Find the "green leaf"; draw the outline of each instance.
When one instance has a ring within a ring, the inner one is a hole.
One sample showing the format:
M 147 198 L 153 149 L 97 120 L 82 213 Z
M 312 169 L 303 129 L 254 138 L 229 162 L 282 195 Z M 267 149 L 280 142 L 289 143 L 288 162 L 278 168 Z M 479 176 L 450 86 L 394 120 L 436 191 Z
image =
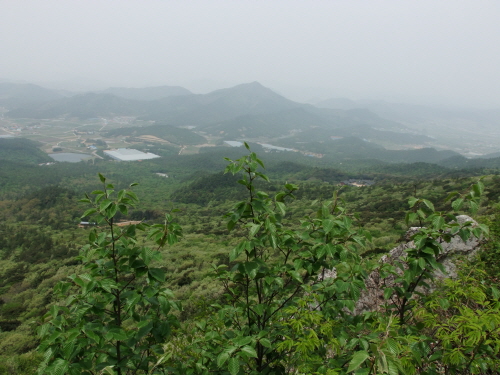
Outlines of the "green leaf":
M 136 340 L 140 340 L 146 335 L 153 329 L 153 324 L 150 320 L 147 324 L 139 329 L 136 336 Z
M 391 375 L 398 375 L 399 373 L 397 363 L 388 358 L 387 360 L 388 368 L 388 374 Z
M 277 239 L 275 234 L 273 232 L 269 237 L 270 243 L 271 245 L 274 249 L 277 248 Z
M 126 311 L 130 311 L 129 310 L 134 308 L 136 304 L 140 301 L 141 297 L 142 296 L 135 292 L 127 298 L 125 302 L 125 307 Z
M 66 373 L 69 366 L 69 362 L 63 359 L 59 358 L 55 360 L 52 367 L 52 374 L 57 375 L 63 375 Z
M 101 173 L 98 173 L 99 178 L 102 183 L 105 183 L 106 179 Z
M 405 217 L 405 221 L 406 225 L 408 225 L 417 219 L 417 214 L 413 212 L 407 212 Z
M 118 209 L 117 205 L 114 203 L 112 203 L 108 208 L 106 213 L 108 218 L 110 219 L 114 217 L 115 216 Z
M 105 200 L 101 202 L 99 208 L 101 212 L 106 210 L 107 208 L 113 204 L 113 202 L 107 199 L 105 199 Z
M 409 207 L 412 208 L 414 207 L 417 202 L 419 202 L 419 199 L 414 197 L 410 197 L 408 201 Z
M 424 258 L 418 258 L 418 264 L 419 266 L 423 271 L 426 267 L 426 262 Z
M 246 274 L 252 279 L 256 276 L 259 265 L 257 262 L 252 262 L 245 262 L 244 265 L 244 269 Z
M 325 232 L 325 233 L 329 233 L 332 229 L 334 225 L 334 221 L 330 219 L 324 219 L 322 223 L 323 223 L 323 228 Z
M 445 202 L 446 202 L 458 195 L 459 193 L 455 191 L 456 192 L 453 192 L 449 193 L 447 197 L 445 198 Z
M 271 348 L 272 345 L 269 339 L 265 338 L 261 338 L 259 341 L 262 346 L 269 348 Z
M 103 279 L 98 283 L 106 292 L 111 293 L 112 288 L 113 289 L 116 289 L 116 284 L 114 280 L 110 279 Z
M 285 215 L 286 213 L 286 207 L 284 203 L 277 201 L 276 204 L 276 206 L 282 215 Z
M 255 236 L 260 229 L 261 227 L 261 225 L 252 223 L 250 226 L 249 237 L 252 238 Z
M 394 292 L 393 288 L 385 288 L 384 291 L 384 299 L 387 300 L 391 297 Z
M 349 364 L 348 370 L 346 371 L 351 372 L 355 370 L 361 366 L 369 357 L 370 356 L 368 352 L 366 351 L 359 351 L 355 353 L 354 354 Z
M 234 261 L 239 255 L 242 252 L 237 248 L 233 248 L 232 250 L 231 248 L 229 255 L 229 259 L 230 261 Z
M 317 248 L 316 256 L 319 258 L 321 258 L 326 255 L 327 250 L 327 246 L 321 246 Z M 297 266 L 296 268 L 298 268 Z
M 267 182 L 270 182 L 270 180 L 267 175 L 263 174 L 259 172 L 255 172 L 255 175 L 260 177 Z
M 84 333 L 96 343 L 99 343 L 100 341 L 100 336 L 96 334 L 93 330 L 94 329 L 89 329 L 84 331 Z
M 472 233 L 468 230 L 464 228 L 463 228 L 458 231 L 458 234 L 463 241 L 465 242 L 470 238 L 471 234 Z
M 482 181 L 478 181 L 477 184 L 477 185 L 479 189 L 480 194 L 482 194 L 484 191 L 484 185 Z
M 470 201 L 469 203 L 471 212 L 474 214 L 478 211 L 479 208 L 479 204 L 478 203 L 474 201 Z
M 301 276 L 299 272 L 295 271 L 291 270 L 293 271 L 288 271 L 288 274 L 294 279 L 300 283 L 304 282 L 303 281 Z
M 128 214 L 128 210 L 127 206 L 126 206 L 122 204 L 121 204 L 119 205 L 118 206 L 118 207 L 120 211 L 123 215 L 127 215 Z
M 500 297 L 500 292 L 496 287 L 492 286 L 490 289 L 492 295 L 495 299 L 499 299 Z
M 438 301 L 441 307 L 445 310 L 446 310 L 450 307 L 450 303 L 448 299 L 444 298 L 440 298 L 439 300 L 438 298 Z
M 86 210 L 82 216 L 80 217 L 83 218 L 87 217 L 89 216 L 97 212 L 98 211 L 94 208 L 93 208 Z
M 439 270 L 444 273 L 445 271 L 444 267 L 441 263 L 437 262 L 435 258 L 433 257 L 428 257 L 427 260 L 432 267 L 437 270 Z
M 158 268 L 149 268 L 148 272 L 149 276 L 160 282 L 164 282 L 166 277 L 165 273 L 162 269 Z
M 434 205 L 428 200 L 424 199 L 422 200 L 425 205 L 432 211 L 435 211 Z
M 166 315 L 170 312 L 171 306 L 171 304 L 169 300 L 163 296 L 160 296 L 158 299 L 160 303 L 161 311 L 162 311 L 164 315 Z
M 137 202 L 138 200 L 137 195 L 132 191 L 127 191 L 126 194 L 133 202 Z
M 108 366 L 107 366 L 101 370 L 101 373 L 104 374 L 112 375 L 116 375 L 115 371 L 113 370 L 114 366 L 115 365 L 110 365 Z
M 435 353 L 429 357 L 429 362 L 432 362 L 438 360 L 442 358 L 442 354 L 438 352 L 439 353 Z
M 227 360 L 228 360 L 230 355 L 225 351 L 221 352 L 217 358 L 217 365 L 218 367 L 222 367 Z
M 432 223 L 435 229 L 440 230 L 442 229 L 445 223 L 444 218 L 441 216 L 437 216 L 433 218 Z
M 110 339 L 118 340 L 122 341 L 126 341 L 128 338 L 124 330 L 120 328 L 112 328 L 106 333 L 105 338 Z
M 244 346 L 239 350 L 244 353 L 249 357 L 257 358 L 257 354 L 255 350 L 255 349 L 247 345 L 248 346 Z
M 234 358 L 229 359 L 228 365 L 228 369 L 231 374 L 232 375 L 237 375 L 239 371 L 239 360 L 240 359 L 232 357 Z
M 484 184 L 483 186 L 481 182 L 482 189 L 479 184 L 478 182 L 476 185 L 475 183 L 472 187 L 473 196 L 476 197 L 480 197 L 484 188 Z
M 451 203 L 451 205 L 454 211 L 459 211 L 461 208 L 463 204 L 464 200 L 463 198 L 459 198 L 457 199 Z
M 394 356 L 397 356 L 399 353 L 399 349 L 397 341 L 391 338 L 390 337 L 387 341 L 387 345 L 389 349 Z

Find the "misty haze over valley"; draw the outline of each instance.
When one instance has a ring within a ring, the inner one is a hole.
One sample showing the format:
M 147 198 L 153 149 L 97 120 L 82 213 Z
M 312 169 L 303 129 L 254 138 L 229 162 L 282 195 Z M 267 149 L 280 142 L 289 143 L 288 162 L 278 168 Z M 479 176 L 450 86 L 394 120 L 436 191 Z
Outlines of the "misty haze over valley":
M 451 157 L 488 158 L 500 155 L 500 49 L 489 37 L 500 34 L 497 18 L 500 8 L 497 2 L 484 1 L 481 6 L 466 1 L 450 2 L 407 2 L 383 1 L 369 3 L 319 1 L 310 6 L 298 1 L 273 1 L 257 6 L 251 2 L 197 1 L 190 4 L 166 1 L 127 1 L 116 4 L 93 1 L 82 3 L 47 1 L 42 4 L 28 0 L 4 2 L 0 22 L 4 37 L 0 43 L 3 58 L 0 67 L 0 134 L 41 140 L 43 151 L 89 152 L 78 129 L 91 129 L 93 138 L 114 147 L 131 146 L 123 140 L 131 135 L 152 136 L 144 128 L 154 125 L 180 129 L 190 139 L 189 145 L 176 141 L 181 153 L 196 153 L 201 148 L 225 145 L 224 141 L 248 141 L 296 150 L 304 155 L 329 156 L 340 163 L 342 159 L 376 159 L 385 162 L 440 162 Z M 121 127 L 140 130 L 117 131 Z
M 180 146 L 179 154 L 196 152 L 201 147 L 228 145 L 225 141 L 245 141 L 278 146 L 321 158 L 325 155 L 335 156 L 338 160 L 376 158 L 386 162 L 416 161 L 437 162 L 454 155 L 489 158 L 500 156 L 500 110 L 462 108 L 457 109 L 373 100 L 352 100 L 344 98 L 332 98 L 304 103 L 290 100 L 257 82 L 247 83 L 199 95 L 179 86 L 164 86 L 137 88 L 115 87 L 97 91 L 75 92 L 50 89 L 35 84 L 0 81 L 0 137 L 24 137 L 42 142 L 45 152 L 63 151 L 89 152 L 82 133 L 111 147 L 124 147 L 135 143 L 142 144 L 149 140 L 130 137 L 140 133 L 142 137 L 151 136 L 150 141 L 165 142 Z M 169 139 L 175 132 L 181 132 L 190 139 L 187 144 Z M 429 158 L 429 153 L 417 150 L 431 150 L 440 156 L 436 159 Z M 350 143 L 359 144 L 348 151 L 341 148 Z M 398 151 L 407 151 L 409 159 Z M 158 137 L 157 131 L 162 131 L 165 135 Z

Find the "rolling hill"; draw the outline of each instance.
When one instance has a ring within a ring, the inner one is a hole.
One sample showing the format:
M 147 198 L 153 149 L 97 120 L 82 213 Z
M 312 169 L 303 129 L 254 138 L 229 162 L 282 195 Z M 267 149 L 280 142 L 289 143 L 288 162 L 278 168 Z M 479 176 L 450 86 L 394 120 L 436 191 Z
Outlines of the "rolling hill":
M 47 89 L 37 85 L 27 83 L 23 84 L 7 82 L 0 82 L 0 105 L 10 109 L 27 105 L 38 104 L 63 98 L 63 96 L 54 90 Z
M 10 161 L 31 164 L 35 164 L 54 161 L 48 155 L 39 149 L 40 144 L 31 140 L 23 138 L 0 138 L 0 162 Z

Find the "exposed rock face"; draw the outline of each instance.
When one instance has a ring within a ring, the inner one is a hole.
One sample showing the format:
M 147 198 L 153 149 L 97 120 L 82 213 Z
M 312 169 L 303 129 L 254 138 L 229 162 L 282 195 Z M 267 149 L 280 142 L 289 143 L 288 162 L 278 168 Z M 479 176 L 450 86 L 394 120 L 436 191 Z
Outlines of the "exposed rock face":
M 446 273 L 438 271 L 434 273 L 435 278 L 440 279 L 447 277 L 457 277 L 455 261 L 457 255 L 474 256 L 478 250 L 481 240 L 473 236 L 465 242 L 458 236 L 454 236 L 450 242 L 441 241 L 442 248 L 443 250 L 438 259 L 445 269 Z M 384 293 L 384 288 L 396 286 L 394 275 L 382 278 L 378 269 L 371 273 L 365 281 L 367 289 L 363 290 L 354 310 L 353 314 L 359 314 L 365 311 L 375 311 L 385 304 Z M 394 265 L 401 262 L 405 267 L 406 249 L 415 248 L 414 241 L 410 238 L 419 231 L 419 227 L 413 227 L 408 230 L 405 237 L 407 242 L 401 244 L 382 257 L 379 262 Z M 462 224 L 468 222 L 472 222 L 472 226 L 477 226 L 477 224 L 471 217 L 464 215 L 457 216 L 457 223 Z M 403 273 L 400 269 L 398 272 Z

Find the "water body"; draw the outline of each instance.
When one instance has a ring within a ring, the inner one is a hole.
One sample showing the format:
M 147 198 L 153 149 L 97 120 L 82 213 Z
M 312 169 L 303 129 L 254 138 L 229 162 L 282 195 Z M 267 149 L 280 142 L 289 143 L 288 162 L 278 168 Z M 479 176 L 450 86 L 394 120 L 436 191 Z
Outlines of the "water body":
M 92 157 L 93 156 L 88 154 L 72 153 L 56 153 L 52 154 L 49 154 L 50 157 L 57 161 L 62 162 L 66 162 L 75 163 L 88 159 Z

